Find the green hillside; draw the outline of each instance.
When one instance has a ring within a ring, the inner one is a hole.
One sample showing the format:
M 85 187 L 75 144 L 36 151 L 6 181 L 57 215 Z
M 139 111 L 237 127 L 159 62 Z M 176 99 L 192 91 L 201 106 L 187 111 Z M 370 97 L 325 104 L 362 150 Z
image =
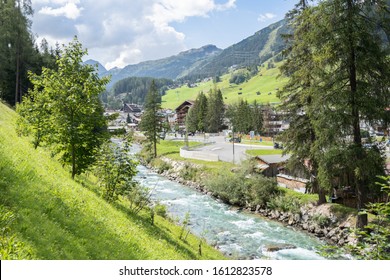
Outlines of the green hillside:
M 190 259 L 220 259 L 225 258 L 218 252 L 205 244 L 202 248 L 202 257 L 198 253 L 199 239 L 191 235 L 184 241 L 179 239 L 181 228 L 156 215 L 154 225 L 151 224 L 149 212 L 145 211 L 137 215 L 131 213 L 125 203 L 109 204 L 99 196 L 91 178 L 78 176 L 77 182 L 71 180 L 70 175 L 56 160 L 50 157 L 50 152 L 40 148 L 34 150 L 28 140 L 18 137 L 15 130 L 16 113 L 0 102 L 0 259 Z
M 277 89 L 282 87 L 286 80 L 285 78 L 277 78 L 280 73 L 278 68 L 267 69 L 267 67 L 261 67 L 258 74 L 246 82 L 238 85 L 229 83 L 229 80 L 232 74 L 227 74 L 221 77 L 221 82 L 215 84 L 221 90 L 224 97 L 225 104 L 231 104 L 236 102 L 240 99 L 246 100 L 249 102 L 256 100 L 260 103 L 268 103 L 279 102 L 279 100 L 276 96 Z M 168 90 L 162 99 L 162 107 L 167 108 L 174 109 L 184 101 L 187 100 L 195 100 L 198 93 L 202 91 L 206 93 L 215 86 L 212 81 L 197 83 L 196 87 L 192 87 L 190 88 L 186 85 L 179 88 Z M 280 66 L 279 62 L 276 66 Z M 260 91 L 260 95 L 256 94 Z

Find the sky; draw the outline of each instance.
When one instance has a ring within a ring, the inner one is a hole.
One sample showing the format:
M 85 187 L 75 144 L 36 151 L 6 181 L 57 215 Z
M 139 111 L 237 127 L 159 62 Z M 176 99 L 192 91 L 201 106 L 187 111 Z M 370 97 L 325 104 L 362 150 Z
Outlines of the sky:
M 159 59 L 178 54 L 179 52 L 212 44 L 222 49 L 226 48 L 252 35 L 263 28 L 284 18 L 287 11 L 293 8 L 297 0 L 31 0 L 34 11 L 32 19 L 32 30 L 38 44 L 44 37 L 52 47 L 57 43 L 66 45 L 76 36 L 89 53 L 84 59 L 94 59 L 101 63 L 108 69 L 116 67 L 122 68 L 127 65 L 149 60 Z

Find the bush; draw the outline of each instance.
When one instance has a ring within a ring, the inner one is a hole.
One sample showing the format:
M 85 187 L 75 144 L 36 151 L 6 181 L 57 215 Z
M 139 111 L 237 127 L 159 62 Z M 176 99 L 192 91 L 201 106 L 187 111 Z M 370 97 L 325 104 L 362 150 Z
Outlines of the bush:
M 157 173 L 161 174 L 162 173 L 171 169 L 173 167 L 170 164 L 159 158 L 156 158 L 152 160 L 151 163 L 152 166 L 157 169 Z
M 197 181 L 198 175 L 198 169 L 187 163 L 185 163 L 185 164 L 181 170 L 180 171 L 180 177 L 186 180 L 191 181 Z
M 261 175 L 254 175 L 249 178 L 247 183 L 248 187 L 246 191 L 248 196 L 249 206 L 253 207 L 258 205 L 262 206 L 266 206 L 269 201 L 276 195 L 279 193 L 278 190 L 276 181 L 273 179 L 265 177 Z
M 157 203 L 154 207 L 154 212 L 158 215 L 164 218 L 168 218 L 167 209 L 166 205 L 161 204 Z
M 329 226 L 331 224 L 331 220 L 330 217 L 325 216 L 320 214 L 315 214 L 317 215 L 313 215 L 312 220 L 318 225 L 322 228 Z
M 278 210 L 283 212 L 298 213 L 300 212 L 301 203 L 300 200 L 294 197 L 288 196 L 282 195 L 284 194 L 279 193 L 279 195 L 272 198 L 270 200 L 267 204 L 267 207 L 274 210 Z
M 248 174 L 248 171 L 252 169 L 245 165 L 236 173 L 228 172 L 219 173 L 219 175 L 206 181 L 207 188 L 224 201 L 234 205 L 243 206 L 255 207 L 256 205 L 265 206 L 268 201 L 278 192 L 276 181 L 273 179 L 267 178 L 259 174 Z

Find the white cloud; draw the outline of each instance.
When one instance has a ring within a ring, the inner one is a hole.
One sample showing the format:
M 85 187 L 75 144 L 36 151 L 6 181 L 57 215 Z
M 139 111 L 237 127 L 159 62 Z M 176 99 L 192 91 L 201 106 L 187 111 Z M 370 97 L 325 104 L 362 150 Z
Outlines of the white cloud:
M 264 22 L 272 19 L 276 17 L 277 17 L 277 15 L 270 13 L 266 13 L 264 14 L 260 14 L 258 18 L 259 23 L 260 22 Z
M 41 14 L 53 16 L 64 16 L 69 19 L 75 20 L 76 19 L 80 16 L 82 9 L 77 7 L 76 3 L 66 3 L 65 6 L 60 7 L 58 8 L 54 8 L 46 6 L 42 8 L 39 12 Z
M 69 42 L 75 34 L 89 52 L 89 58 L 97 59 L 109 69 L 115 66 L 122 67 L 128 64 L 133 64 L 141 61 L 161 58 L 175 54 L 186 49 L 184 42 L 187 35 L 176 29 L 174 23 L 183 22 L 192 17 L 208 17 L 211 13 L 234 8 L 237 0 L 217 0 L 199 0 L 195 1 L 171 0 L 73 0 L 32 0 L 33 7 L 37 12 L 33 19 L 33 31 L 43 38 L 49 38 L 51 42 L 56 40 L 62 43 L 67 37 Z

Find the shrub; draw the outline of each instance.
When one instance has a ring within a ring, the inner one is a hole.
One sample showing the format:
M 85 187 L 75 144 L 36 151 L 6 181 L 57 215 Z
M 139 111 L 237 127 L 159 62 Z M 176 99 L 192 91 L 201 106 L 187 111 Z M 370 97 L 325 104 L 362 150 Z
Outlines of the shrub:
M 272 198 L 270 200 L 267 204 L 267 207 L 271 209 L 283 211 L 283 212 L 298 213 L 300 212 L 301 202 L 297 198 L 289 196 L 282 195 L 280 192 L 279 195 Z
M 315 214 L 314 216 L 313 214 L 312 220 L 318 225 L 323 228 L 329 226 L 331 224 L 331 220 L 330 217 L 325 216 L 321 214 Z
M 279 193 L 278 190 L 276 181 L 274 179 L 265 177 L 261 175 L 253 175 L 248 179 L 247 187 L 248 187 L 246 191 L 247 193 L 249 203 L 251 207 L 258 205 L 262 206 L 266 206 L 269 201 L 276 195 Z
M 151 161 L 151 165 L 155 168 L 156 168 L 158 173 L 160 174 L 171 169 L 173 167 L 170 164 L 163 160 L 159 158 L 156 158 Z
M 167 209 L 166 205 L 165 205 L 158 203 L 154 206 L 154 209 L 153 207 L 155 213 L 160 216 L 164 218 L 168 218 Z
M 228 203 L 240 206 L 248 206 L 253 207 L 257 205 L 264 206 L 278 191 L 276 181 L 258 174 L 248 174 L 248 166 L 245 166 L 236 173 L 228 172 L 223 172 L 213 178 L 208 179 L 206 182 L 207 188 L 215 194 L 219 196 L 219 198 Z
M 127 199 L 129 200 L 130 204 L 130 210 L 134 212 L 135 213 L 137 213 L 150 203 L 150 198 L 151 194 L 149 189 L 138 184 L 137 183 L 133 189 L 127 194 Z
M 99 184 L 103 198 L 110 202 L 116 201 L 120 196 L 124 196 L 133 191 L 137 184 L 133 179 L 137 172 L 136 167 L 138 163 L 135 161 L 129 153 L 130 146 L 125 140 L 121 146 L 114 143 L 107 143 L 103 145 L 95 164 L 94 172 L 99 181 Z
M 191 181 L 196 181 L 198 176 L 198 169 L 187 163 L 185 163 L 185 164 L 181 170 L 180 171 L 180 177 L 186 180 Z

